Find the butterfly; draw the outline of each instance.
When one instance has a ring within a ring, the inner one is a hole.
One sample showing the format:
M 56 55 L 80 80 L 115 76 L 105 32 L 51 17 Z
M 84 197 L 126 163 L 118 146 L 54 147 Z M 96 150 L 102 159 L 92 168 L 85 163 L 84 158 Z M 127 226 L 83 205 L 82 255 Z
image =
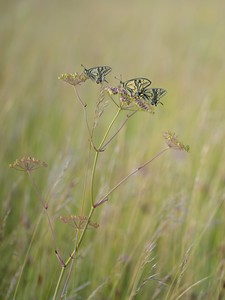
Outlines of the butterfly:
M 107 82 L 105 78 L 106 75 L 111 72 L 112 68 L 108 66 L 101 66 L 95 67 L 88 69 L 87 69 L 82 65 L 80 66 L 84 67 L 84 72 L 90 79 L 94 81 L 98 84 L 101 83 L 101 85 L 104 81 Z
M 128 92 L 130 96 L 135 97 L 144 98 L 142 99 L 148 100 L 148 94 L 149 88 L 147 88 L 151 85 L 151 81 L 149 79 L 145 78 L 134 78 L 124 82 L 120 81 L 120 84 L 121 82 L 123 88 Z
M 160 101 L 161 97 L 162 97 L 168 92 L 165 89 L 161 88 L 150 88 L 152 89 L 148 89 L 147 99 L 146 100 L 150 102 L 151 105 L 156 106 L 158 105 L 158 103 L 164 104 L 161 102 Z

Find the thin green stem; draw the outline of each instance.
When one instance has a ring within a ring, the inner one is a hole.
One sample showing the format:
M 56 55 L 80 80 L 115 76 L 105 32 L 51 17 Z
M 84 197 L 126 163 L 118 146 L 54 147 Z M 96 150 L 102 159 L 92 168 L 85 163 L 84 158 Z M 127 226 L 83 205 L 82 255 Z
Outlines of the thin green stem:
M 93 164 L 91 179 L 90 200 L 91 199 L 92 206 L 94 207 L 94 181 L 96 169 L 97 162 L 99 155 L 100 151 L 96 151 Z M 121 110 L 120 106 L 117 112 L 109 125 L 106 131 L 98 148 L 98 150 L 100 150 L 104 143 L 112 127 L 115 122 L 121 111 Z
M 57 283 L 53 297 L 53 300 L 56 300 L 57 294 L 62 280 L 64 273 L 65 269 L 66 268 L 62 267 L 59 278 Z
M 65 271 L 66 266 L 71 262 L 71 260 L 75 258 L 75 256 L 84 237 L 88 226 L 91 218 L 93 214 L 95 207 L 92 206 L 89 213 L 87 220 L 87 221 L 84 228 L 82 232 L 75 248 L 72 253 L 68 259 L 65 264 L 65 267 L 62 267 L 60 274 L 55 290 L 53 298 L 53 300 L 57 300 L 56 299 L 59 289 L 60 285 L 62 281 L 63 276 Z
M 76 255 L 75 257 L 71 256 L 72 260 L 72 263 L 70 265 L 69 273 L 66 279 L 61 295 L 61 298 L 60 299 L 64 298 L 63 297 L 66 293 L 66 291 L 70 277 L 71 277 L 72 271 L 74 264 L 77 254 L 76 252 L 75 256 Z M 75 248 L 76 248 L 78 237 L 78 230 L 76 233 L 75 244 Z
M 124 126 L 130 117 L 131 117 L 138 111 L 134 111 L 136 112 L 133 112 L 129 115 L 126 116 L 126 119 L 119 128 L 107 142 L 102 146 L 100 150 L 103 151 L 104 151 L 104 150 L 106 147 L 113 139 L 120 131 Z
M 70 257 L 66 262 L 65 265 L 66 263 L 66 267 L 67 266 L 72 258 L 72 256 L 73 258 L 75 254 L 79 248 L 80 245 L 83 239 L 88 226 L 92 216 L 95 208 L 93 207 L 91 207 L 87 220 L 87 221 L 83 230 L 82 231 L 81 235 L 79 239 L 76 247 L 72 253 Z
M 71 262 L 71 260 L 75 258 L 79 248 L 82 242 L 93 214 L 95 209 L 97 206 L 94 205 L 94 180 L 96 171 L 96 167 L 99 155 L 103 146 L 106 147 L 107 145 L 116 135 L 122 128 L 125 124 L 128 119 L 132 114 L 131 115 L 127 117 L 127 119 L 113 136 L 105 145 L 104 144 L 107 138 L 112 127 L 119 115 L 122 109 L 123 108 L 119 107 L 118 110 L 113 118 L 106 131 L 98 148 L 97 150 L 94 146 L 95 151 L 96 150 L 92 168 L 91 181 L 90 193 L 91 203 L 92 205 L 88 216 L 87 221 L 78 241 L 72 253 L 68 259 L 62 267 L 54 293 L 53 300 L 55 300 L 57 296 L 60 287 L 65 271 L 66 266 Z M 88 131 L 91 139 L 92 146 L 93 146 L 92 139 L 92 134 L 89 127 L 87 122 Z M 85 116 L 87 119 L 86 113 L 85 106 L 81 101 L 84 111 Z

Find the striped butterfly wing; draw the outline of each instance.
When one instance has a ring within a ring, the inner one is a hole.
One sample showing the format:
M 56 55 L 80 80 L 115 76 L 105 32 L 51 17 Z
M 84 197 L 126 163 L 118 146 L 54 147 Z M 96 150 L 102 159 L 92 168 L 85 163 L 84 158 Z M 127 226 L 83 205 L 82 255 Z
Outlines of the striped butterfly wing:
M 84 72 L 89 78 L 97 83 L 97 84 L 102 83 L 105 81 L 107 82 L 105 78 L 106 75 L 111 72 L 112 68 L 108 66 L 101 66 L 95 67 L 88 69 L 87 69 L 82 65 L 84 68 Z
M 152 104 L 150 105 L 157 106 L 158 104 L 159 103 L 164 104 L 159 100 L 168 92 L 164 89 L 160 88 L 150 88 L 152 89 L 148 89 L 147 98 L 147 100 Z
M 151 81 L 149 79 L 145 78 L 134 78 L 127 81 L 121 83 L 124 89 L 128 91 L 129 95 L 133 97 L 138 97 L 146 99 L 147 95 L 149 89 L 147 88 L 151 85 Z

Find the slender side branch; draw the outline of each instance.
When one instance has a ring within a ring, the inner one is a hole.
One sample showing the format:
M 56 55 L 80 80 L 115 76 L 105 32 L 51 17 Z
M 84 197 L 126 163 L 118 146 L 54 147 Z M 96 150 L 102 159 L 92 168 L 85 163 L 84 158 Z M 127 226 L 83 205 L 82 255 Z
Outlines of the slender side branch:
M 36 183 L 31 175 L 31 174 L 28 170 L 27 172 L 29 177 L 31 181 L 33 187 L 35 191 L 39 197 L 42 205 L 44 209 L 48 221 L 49 227 L 51 231 L 52 236 L 54 243 L 55 250 L 58 254 L 59 256 L 59 253 L 57 245 L 56 237 L 52 224 L 48 211 L 48 204 L 44 202 L 43 198 L 40 192 Z
M 59 290 L 60 285 L 62 281 L 62 280 L 66 267 L 71 261 L 75 256 L 78 251 L 80 244 L 81 244 L 88 226 L 89 222 L 90 221 L 93 214 L 95 208 L 92 206 L 91 208 L 88 216 L 87 221 L 84 228 L 76 245 L 75 248 L 68 259 L 65 263 L 65 267 L 63 266 L 61 270 L 60 274 L 55 290 L 53 298 L 53 300 L 54 300 L 58 299 L 56 298 Z
M 87 104 L 83 102 L 77 91 L 76 86 L 74 86 L 74 89 L 77 97 L 83 108 L 87 107 Z
M 98 150 L 95 154 L 93 165 L 91 179 L 90 200 L 91 198 L 92 207 L 94 207 L 94 180 L 96 168 L 98 157 L 100 152 Z M 109 125 L 103 138 L 100 144 L 98 149 L 100 150 L 106 139 L 110 131 L 110 130 L 115 122 L 121 111 L 121 108 L 119 108 L 116 114 Z
M 120 186 L 132 176 L 145 167 L 149 164 L 154 160 L 160 156 L 166 151 L 170 149 L 170 147 L 167 147 L 161 151 L 151 159 L 147 161 L 147 162 L 142 165 L 138 167 L 125 177 L 115 186 L 101 199 L 96 203 L 95 202 L 94 207 L 96 207 L 100 205 L 108 200 L 108 196 L 111 194 Z
M 93 134 L 91 131 L 88 121 L 87 112 L 86 110 L 87 104 L 83 102 L 80 96 L 79 95 L 77 90 L 75 86 L 74 87 L 75 93 L 79 101 L 80 102 L 84 113 L 85 121 L 87 128 L 90 140 L 90 142 L 94 149 L 97 151 L 97 150 L 96 146 L 95 146 L 92 138 Z
M 56 256 L 63 268 L 67 267 L 66 266 L 63 260 L 60 255 L 59 255 L 57 250 L 55 250 L 55 254 Z
M 71 276 L 72 272 L 76 257 L 71 256 L 72 263 L 71 263 L 68 275 L 65 282 L 64 286 L 62 290 L 61 297 L 60 299 L 63 299 L 64 295 L 65 295 L 66 291 L 69 281 L 69 280 Z M 76 233 L 75 244 L 75 249 L 76 247 L 78 236 L 78 230 Z
M 124 126 L 130 117 L 131 117 L 138 111 L 135 111 L 133 112 L 129 115 L 126 116 L 126 119 L 119 128 L 107 142 L 101 147 L 100 151 L 104 151 L 106 147 L 113 139 L 120 131 Z

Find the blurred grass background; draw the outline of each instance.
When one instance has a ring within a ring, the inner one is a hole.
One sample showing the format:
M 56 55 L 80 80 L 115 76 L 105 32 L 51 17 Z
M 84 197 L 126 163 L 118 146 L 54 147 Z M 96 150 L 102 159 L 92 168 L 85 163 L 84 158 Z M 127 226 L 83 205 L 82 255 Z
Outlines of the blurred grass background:
M 132 289 L 136 291 L 135 299 L 225 299 L 224 286 L 225 233 L 224 206 L 225 178 L 225 107 L 224 103 L 225 87 L 224 81 L 225 67 L 224 57 L 225 49 L 225 2 L 221 0 L 211 1 L 101 1 L 2 1 L 0 5 L 0 114 L 1 204 L 1 278 L 0 299 L 12 299 L 23 263 L 25 263 L 16 299 L 51 299 L 60 270 L 59 264 L 55 257 L 49 229 L 45 217 L 41 218 L 42 209 L 27 177 L 7 168 L 8 164 L 26 155 L 36 157 L 48 163 L 48 169 L 38 171 L 34 175 L 40 189 L 47 198 L 57 237 L 63 256 L 67 257 L 72 252 L 74 232 L 59 221 L 59 216 L 66 214 L 79 214 L 83 189 L 84 171 L 88 155 L 88 137 L 82 111 L 72 88 L 56 78 L 63 72 L 82 72 L 81 62 L 88 68 L 100 65 L 110 65 L 113 71 L 107 78 L 111 85 L 118 85 L 118 78 L 122 75 L 123 80 L 135 77 L 146 77 L 152 80 L 152 86 L 165 88 L 169 93 L 163 98 L 164 106 L 158 106 L 154 116 L 141 112 L 134 116 L 100 159 L 96 192 L 107 191 L 133 169 L 153 156 L 164 147 L 162 132 L 169 129 L 175 131 L 183 141 L 192 148 L 189 155 L 171 151 L 132 178 L 110 197 L 110 201 L 97 209 L 93 219 L 101 225 L 97 231 L 89 231 L 81 248 L 81 257 L 77 263 L 68 288 L 68 299 L 131 299 Z M 100 87 L 89 81 L 78 88 L 83 101 L 95 103 Z M 26 251 L 34 236 L 30 251 Z M 186 294 L 178 298 L 186 290 Z

